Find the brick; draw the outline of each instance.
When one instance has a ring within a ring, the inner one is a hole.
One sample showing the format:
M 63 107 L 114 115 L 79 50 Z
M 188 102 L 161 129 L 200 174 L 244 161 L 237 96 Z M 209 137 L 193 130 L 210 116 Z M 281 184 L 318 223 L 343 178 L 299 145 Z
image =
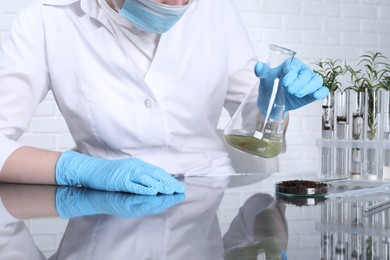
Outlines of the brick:
M 362 0 L 360 1 L 364 4 L 371 5 L 378 5 L 385 6 L 385 5 L 389 6 L 390 4 L 390 2 L 387 0 Z
M 379 38 L 379 46 L 390 46 L 390 34 L 386 35 L 380 35 Z M 389 57 L 390 57 L 390 56 L 386 56 Z
M 354 18 L 363 19 L 361 18 L 372 19 L 376 19 L 378 16 L 378 10 L 377 6 L 364 5 L 352 4 L 342 4 L 341 7 L 341 17 Z
M 262 31 L 252 27 L 251 27 L 247 29 L 248 35 L 252 43 L 253 42 L 258 42 L 262 41 L 263 37 L 263 35 Z
M 342 36 L 342 41 L 343 45 L 350 46 L 354 46 L 367 47 L 372 48 L 377 46 L 378 44 L 378 35 L 374 33 L 363 33 L 359 34 L 349 33 L 343 33 Z
M 301 31 L 287 30 L 265 30 L 264 34 L 265 38 L 269 39 L 270 42 L 283 46 L 286 46 L 290 44 L 298 44 L 302 43 L 302 33 Z
M 34 118 L 31 123 L 30 128 L 31 126 L 31 132 L 36 133 L 65 133 L 69 131 L 67 126 L 63 118 L 53 117 L 51 118 Z
M 359 57 L 361 52 L 359 47 L 357 45 L 356 47 L 350 46 L 340 47 L 342 46 L 328 46 L 325 53 L 324 57 L 329 58 L 335 58 L 343 60 L 355 60 L 357 56 L 358 57 Z
M 315 32 L 305 32 L 303 35 L 303 40 L 304 44 L 315 45 L 321 45 L 325 46 L 332 45 L 340 45 L 341 41 L 341 34 L 338 32 L 324 32 L 319 31 Z
M 36 112 L 35 110 L 35 115 L 39 117 L 40 116 L 52 116 L 56 115 L 56 104 L 52 101 L 47 101 L 45 100 L 38 106 Z
M 2 3 L 2 11 L 5 13 L 12 13 L 10 14 L 16 13 L 21 9 L 37 1 L 33 0 L 21 0 L 5 1 L 3 0 Z
M 40 135 L 29 133 L 25 133 L 19 140 L 20 143 L 27 145 L 41 148 L 46 149 L 53 149 L 56 147 L 55 136 L 57 134 L 47 135 Z
M 363 34 L 364 33 L 379 33 L 390 34 L 390 20 L 372 20 L 374 21 L 368 20 L 364 20 L 361 26 Z
M 302 159 L 301 160 L 289 161 L 284 161 L 280 162 L 280 171 L 291 172 L 289 173 L 300 172 L 316 172 L 318 168 L 318 160 L 314 160 Z M 287 147 L 287 152 L 289 152 L 288 148 Z
M 382 19 L 389 20 L 390 18 L 390 5 L 389 7 L 385 7 L 381 6 L 383 7 L 379 9 L 379 19 L 382 20 Z
M 295 3 L 297 2 L 285 1 L 276 0 L 272 1 L 265 1 L 263 0 L 262 3 L 263 7 L 263 11 L 268 14 L 276 14 L 280 15 L 291 14 L 298 14 L 302 11 L 301 10 L 300 4 Z
M 322 122 L 320 113 L 315 113 L 318 115 L 309 117 L 310 116 L 305 117 L 303 121 L 303 128 L 305 131 L 316 132 L 321 131 L 322 128 L 321 127 Z
M 323 43 L 319 44 L 318 43 L 315 45 L 307 44 L 306 39 L 307 34 L 306 32 L 303 36 L 303 43 L 305 44 L 300 46 L 302 47 L 298 47 L 294 49 L 297 51 L 297 57 L 307 64 L 310 67 L 314 66 L 311 64 L 313 60 L 317 60 L 320 57 L 322 57 L 324 52 Z
M 73 148 L 75 145 L 75 143 L 70 133 L 67 133 L 63 134 L 56 134 L 56 138 L 55 141 L 56 145 L 56 149 L 61 150 L 65 150 Z
M 324 21 L 324 30 L 327 31 L 336 32 L 334 31 L 341 32 L 359 32 L 360 28 L 359 21 L 359 19 L 345 18 L 325 18 Z
M 307 16 L 324 17 L 336 17 L 340 16 L 341 9 L 340 4 L 326 3 L 321 3 L 315 2 L 309 1 L 311 2 L 304 2 L 302 6 L 302 15 Z
M 310 159 L 314 159 L 314 160 L 319 158 L 320 154 L 319 148 L 317 147 L 309 146 L 311 147 L 305 147 L 304 154 L 304 158 Z
M 305 143 L 302 134 L 302 132 L 289 132 L 289 130 L 286 134 L 287 147 L 294 146 L 303 146 Z
M 282 26 L 282 21 L 283 17 L 279 15 L 274 15 L 268 14 L 260 15 L 257 13 L 252 13 L 243 17 L 244 24 L 247 26 L 251 26 L 256 27 L 261 29 L 274 28 L 281 28 Z
M 302 132 L 303 128 L 303 120 L 305 120 L 301 117 L 293 117 L 291 113 L 290 114 L 290 120 L 288 126 L 288 131 L 289 133 L 294 132 L 298 132 L 298 133 Z
M 258 57 L 259 57 L 260 60 L 265 61 L 267 59 L 268 49 L 269 49 L 268 44 L 270 43 L 266 42 L 262 42 L 255 45 L 255 49 Z
M 343 3 L 357 3 L 361 0 L 342 0 Z M 324 0 L 325 3 L 340 3 L 340 1 L 338 0 Z
M 295 146 L 289 145 L 288 148 L 288 153 L 284 153 L 281 155 L 279 155 L 282 160 L 283 158 L 283 161 L 291 161 L 299 159 L 303 157 L 303 147 L 299 146 Z
M 309 30 L 317 30 L 321 29 L 322 25 L 322 21 L 320 18 L 316 18 L 310 17 L 311 18 L 305 17 L 287 17 L 284 21 L 284 28 L 290 30 L 288 29 L 292 29 Z
M 383 55 L 387 56 L 386 57 L 390 58 L 390 44 L 389 47 L 381 47 L 379 48 Z
M 293 116 L 300 116 L 304 117 L 311 116 L 318 116 L 321 114 L 322 102 L 323 101 L 319 100 L 295 110 L 291 111 L 290 110 L 290 115 Z
M 248 11 L 252 12 L 260 10 L 260 8 L 259 1 L 255 0 L 247 0 L 243 1 L 239 0 L 234 0 L 236 6 L 239 11 L 244 12 Z

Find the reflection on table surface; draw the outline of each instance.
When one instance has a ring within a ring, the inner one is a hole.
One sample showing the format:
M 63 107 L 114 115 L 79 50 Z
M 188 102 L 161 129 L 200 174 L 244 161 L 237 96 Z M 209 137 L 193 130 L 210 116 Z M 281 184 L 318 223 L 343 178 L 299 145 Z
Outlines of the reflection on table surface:
M 315 174 L 309 173 L 295 174 L 276 173 L 272 174 L 249 174 L 194 176 L 180 179 L 187 187 L 185 195 L 140 196 L 131 194 L 98 191 L 81 188 L 29 185 L 0 184 L 0 259 L 167 259 L 171 260 L 192 259 L 212 260 L 225 259 L 390 259 L 390 210 L 386 204 L 374 210 L 365 212 L 370 206 L 390 199 L 390 194 L 383 193 L 354 198 L 329 200 L 310 197 L 285 197 L 274 193 L 274 184 L 279 181 L 289 179 L 316 179 Z M 359 183 L 345 181 L 329 183 L 334 191 L 343 191 L 361 188 Z

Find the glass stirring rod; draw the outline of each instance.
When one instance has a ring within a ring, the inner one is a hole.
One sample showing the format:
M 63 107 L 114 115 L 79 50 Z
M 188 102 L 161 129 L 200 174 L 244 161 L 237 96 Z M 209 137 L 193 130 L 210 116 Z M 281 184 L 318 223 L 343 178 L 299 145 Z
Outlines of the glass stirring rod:
M 278 91 L 279 79 L 280 78 L 276 78 L 274 81 L 272 92 L 266 113 L 265 119 L 263 123 L 261 133 L 260 131 L 256 131 L 254 135 L 255 138 L 262 139 L 264 134 L 264 133 L 272 108 L 273 107 L 277 91 Z

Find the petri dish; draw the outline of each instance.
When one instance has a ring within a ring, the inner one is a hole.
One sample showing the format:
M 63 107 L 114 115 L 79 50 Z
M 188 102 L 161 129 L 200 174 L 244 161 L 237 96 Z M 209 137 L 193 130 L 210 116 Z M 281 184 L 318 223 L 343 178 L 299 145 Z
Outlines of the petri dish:
M 328 185 L 327 183 L 308 180 L 286 180 L 288 181 L 283 181 L 275 183 L 275 192 L 280 195 L 288 196 L 292 197 L 297 196 L 307 196 L 305 197 L 323 196 L 328 193 Z
M 320 195 L 308 196 L 296 196 L 286 195 L 281 193 L 277 193 L 276 192 L 275 197 L 278 203 L 285 204 L 289 204 L 295 206 L 301 207 L 306 206 L 313 206 L 324 203 L 326 200 L 325 196 Z

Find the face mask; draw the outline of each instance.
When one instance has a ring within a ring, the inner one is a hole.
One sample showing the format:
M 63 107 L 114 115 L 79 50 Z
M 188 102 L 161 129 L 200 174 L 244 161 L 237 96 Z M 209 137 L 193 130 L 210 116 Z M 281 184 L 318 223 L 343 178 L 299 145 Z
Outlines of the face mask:
M 168 31 L 182 16 L 188 8 L 191 0 L 185 5 L 180 6 L 176 6 L 158 3 L 153 0 L 126 0 L 123 6 L 119 11 L 120 15 L 124 16 L 126 18 L 136 27 L 141 30 L 154 33 L 161 34 Z

